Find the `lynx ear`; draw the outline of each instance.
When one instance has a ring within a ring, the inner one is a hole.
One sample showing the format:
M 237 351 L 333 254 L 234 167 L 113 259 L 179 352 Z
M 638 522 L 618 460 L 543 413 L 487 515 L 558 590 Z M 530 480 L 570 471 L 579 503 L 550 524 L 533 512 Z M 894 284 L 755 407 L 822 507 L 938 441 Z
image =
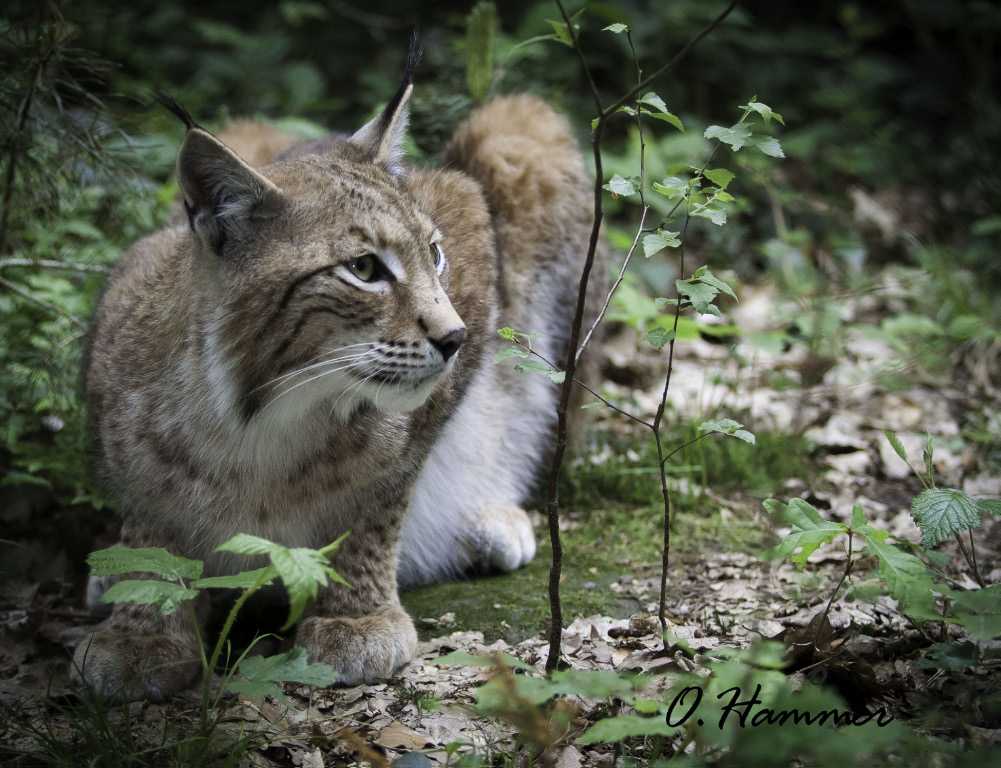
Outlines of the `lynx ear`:
M 177 175 L 192 233 L 210 250 L 220 256 L 228 239 L 242 239 L 247 235 L 254 219 L 267 218 L 276 214 L 281 200 L 281 192 L 275 184 L 253 169 L 217 139 L 199 127 L 192 125 L 185 136 L 177 161 Z
M 421 46 L 415 33 L 412 40 L 406 68 L 401 86 L 383 112 L 356 132 L 350 139 L 350 143 L 360 149 L 365 160 L 384 167 L 391 175 L 400 176 L 404 173 L 401 163 L 403 153 L 402 144 L 405 136 L 408 120 L 408 102 L 413 89 L 412 80 L 414 71 L 421 55 Z

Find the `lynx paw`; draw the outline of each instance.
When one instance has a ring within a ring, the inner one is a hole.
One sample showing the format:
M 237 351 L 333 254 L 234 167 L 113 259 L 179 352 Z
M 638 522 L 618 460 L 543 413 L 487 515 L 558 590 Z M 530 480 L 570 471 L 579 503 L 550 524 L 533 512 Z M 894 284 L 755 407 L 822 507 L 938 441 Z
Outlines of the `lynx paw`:
M 510 572 L 525 565 L 535 556 L 536 544 L 531 522 L 526 512 L 516 505 L 504 503 L 487 503 L 479 511 L 479 526 L 471 555 L 471 559 L 476 570 L 484 572 Z
M 417 638 L 412 619 L 401 609 L 397 608 L 380 614 L 356 618 L 330 618 L 315 616 L 301 620 L 295 642 L 305 648 L 311 661 L 319 661 L 332 665 L 338 674 L 338 685 L 357 685 L 388 677 L 410 660 L 416 648 Z
M 74 655 L 71 675 L 77 680 L 115 700 L 147 700 L 159 702 L 191 683 L 201 667 L 196 658 L 197 651 L 193 639 L 160 634 L 141 636 L 131 636 L 112 631 L 98 631 L 78 647 Z

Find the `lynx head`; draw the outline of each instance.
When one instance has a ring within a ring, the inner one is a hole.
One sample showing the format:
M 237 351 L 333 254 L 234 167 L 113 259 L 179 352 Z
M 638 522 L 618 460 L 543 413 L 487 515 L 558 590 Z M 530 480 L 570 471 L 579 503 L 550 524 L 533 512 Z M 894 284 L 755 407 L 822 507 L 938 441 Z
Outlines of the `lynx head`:
M 404 82 L 384 112 L 325 154 L 307 155 L 254 169 L 174 106 L 190 127 L 178 155 L 177 173 L 189 224 L 195 290 L 204 295 L 207 319 L 202 338 L 214 409 L 236 409 L 246 422 L 277 415 L 285 421 L 320 406 L 344 415 L 367 403 L 386 411 L 407 411 L 419 407 L 454 366 L 466 329 L 447 297 L 449 273 L 447 235 L 438 229 L 430 213 L 419 209 L 408 194 L 400 157 L 415 57 L 413 52 Z

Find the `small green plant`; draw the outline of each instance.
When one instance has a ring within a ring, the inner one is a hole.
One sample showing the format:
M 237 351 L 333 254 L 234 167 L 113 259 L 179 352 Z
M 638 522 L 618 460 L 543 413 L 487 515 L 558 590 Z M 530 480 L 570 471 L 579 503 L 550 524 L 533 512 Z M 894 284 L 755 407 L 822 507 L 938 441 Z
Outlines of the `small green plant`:
M 675 279 L 676 297 L 656 297 L 651 315 L 660 316 L 642 338 L 658 350 L 668 349 L 668 367 L 661 398 L 654 414 L 636 414 L 613 402 L 574 377 L 580 358 L 623 282 L 631 259 L 641 242 L 646 259 L 669 249 L 677 249 L 680 260 L 679 274 L 685 274 L 685 241 L 691 221 L 704 218 L 720 227 L 727 222 L 727 206 L 737 200 L 727 189 L 736 176 L 729 169 L 711 166 L 720 146 L 727 145 L 733 153 L 752 145 L 768 156 L 783 157 L 778 140 L 768 134 L 754 134 L 750 120 L 783 123 L 782 116 L 754 97 L 741 107 L 741 118 L 731 127 L 712 125 L 704 131 L 704 139 L 714 142 L 712 151 L 701 166 L 669 166 L 661 182 L 652 182 L 651 190 L 664 198 L 670 207 L 657 225 L 648 226 L 647 182 L 644 135 L 645 118 L 665 122 L 684 133 L 684 125 L 657 93 L 645 90 L 653 80 L 671 70 L 696 42 L 720 24 L 736 4 L 732 4 L 669 63 L 645 78 L 636 56 L 630 27 L 618 22 L 602 30 L 626 38 L 636 66 L 637 83 L 628 93 L 607 107 L 591 81 L 598 117 L 592 121 L 594 158 L 596 177 L 592 236 L 581 279 L 565 364 L 545 359 L 533 349 L 534 334 L 503 327 L 498 334 L 511 343 L 496 356 L 494 363 L 520 357 L 515 369 L 520 372 L 544 374 L 561 387 L 558 411 L 558 436 L 548 483 L 548 515 L 553 554 L 550 588 L 552 619 L 548 668 L 552 672 L 558 663 L 562 617 L 558 589 L 562 567 L 562 549 L 559 539 L 559 476 L 566 445 L 566 416 L 572 385 L 577 382 L 597 399 L 586 407 L 608 407 L 650 431 L 657 453 L 657 464 L 664 510 L 660 619 L 663 631 L 667 630 L 666 609 L 667 574 L 670 555 L 671 503 L 667 477 L 669 461 L 683 449 L 716 432 L 754 444 L 754 435 L 733 419 L 724 418 L 703 422 L 694 438 L 669 452 L 664 443 L 663 427 L 681 313 L 689 309 L 700 315 L 722 316 L 714 301 L 721 293 L 737 299 L 729 284 L 715 276 L 707 266 L 698 267 L 689 277 Z M 584 304 L 603 217 L 603 190 L 617 198 L 637 195 L 643 213 L 616 280 L 589 330 L 584 328 Z M 608 122 L 623 113 L 635 121 L 640 143 L 638 176 L 626 178 L 616 173 L 604 184 L 601 143 Z M 590 75 L 577 36 L 576 16 L 572 19 L 558 0 L 564 23 L 554 25 L 556 40 L 575 48 L 586 74 Z
M 821 545 L 841 536 L 847 536 L 847 556 L 843 573 L 828 602 L 824 614 L 828 612 L 845 582 L 864 558 L 875 557 L 878 564 L 876 573 L 887 594 L 896 600 L 900 612 L 919 626 L 931 622 L 940 625 L 939 641 L 932 644 L 919 666 L 953 670 L 999 663 L 1001 654 L 988 644 L 1001 634 L 1001 584 L 987 585 L 980 571 L 972 531 L 981 525 L 981 511 L 1001 516 L 1001 499 L 974 498 L 959 489 L 935 487 L 933 475 L 933 441 L 929 435 L 924 448 L 924 473 L 912 467 L 903 445 L 892 433 L 884 433 L 898 455 L 920 479 L 925 488 L 911 504 L 911 514 L 922 535 L 921 547 L 906 540 L 892 541 L 889 532 L 869 525 L 861 506 L 855 504 L 849 525 L 825 520 L 812 505 L 801 499 L 792 499 L 787 505 L 770 498 L 764 506 L 791 525 L 792 530 L 766 557 L 789 556 L 801 570 L 810 555 Z M 943 570 L 950 560 L 933 549 L 950 537 L 955 537 L 970 575 L 980 589 L 961 589 Z M 974 641 L 949 639 L 948 625 L 960 625 Z M 865 545 L 861 551 L 853 551 L 853 537 L 860 536 Z M 857 586 L 855 594 L 863 597 L 867 590 Z
M 137 573 L 151 574 L 157 578 L 120 580 L 102 595 L 102 602 L 153 604 L 161 614 L 169 614 L 184 607 L 189 610 L 201 653 L 203 676 L 199 737 L 207 741 L 215 724 L 212 716 L 225 692 L 239 693 L 256 698 L 271 696 L 287 703 L 278 682 L 291 681 L 324 687 L 333 684 L 337 676 L 330 666 L 322 663 L 308 663 L 304 648 L 296 647 L 286 653 L 267 658 L 247 656 L 253 644 L 231 662 L 229 636 L 239 611 L 256 592 L 280 579 L 288 593 L 291 611 L 281 631 L 291 627 L 300 617 L 308 600 L 316 597 L 319 588 L 331 581 L 350 587 L 330 566 L 328 561 L 347 534 L 320 550 L 285 547 L 256 536 L 239 534 L 218 547 L 217 551 L 243 555 L 267 555 L 271 564 L 261 568 L 232 575 L 202 578 L 203 562 L 174 555 L 161 548 L 139 548 L 116 547 L 94 553 L 87 559 L 97 577 Z M 197 623 L 193 601 L 203 590 L 217 588 L 242 590 L 229 612 L 210 655 L 205 649 Z M 226 653 L 224 682 L 213 699 L 211 682 L 213 673 Z M 238 672 L 244 680 L 233 679 Z

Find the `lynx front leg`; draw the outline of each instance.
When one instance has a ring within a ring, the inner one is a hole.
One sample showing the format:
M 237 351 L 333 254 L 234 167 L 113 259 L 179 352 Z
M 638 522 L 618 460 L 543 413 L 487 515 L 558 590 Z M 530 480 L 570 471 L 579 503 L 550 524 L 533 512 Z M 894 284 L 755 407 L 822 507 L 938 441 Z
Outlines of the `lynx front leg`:
M 397 592 L 394 554 L 396 534 L 389 526 L 376 526 L 368 530 L 355 530 L 345 540 L 331 564 L 354 589 L 335 584 L 326 587 L 319 596 L 314 614 L 300 621 L 295 642 L 307 650 L 310 660 L 331 664 L 338 673 L 338 684 L 355 685 L 388 677 L 410 660 L 416 648 L 417 636 L 412 620 L 400 604 Z
M 152 605 L 123 604 L 115 604 L 111 616 L 99 625 L 97 631 L 76 649 L 72 666 L 72 677 L 115 700 L 140 700 L 161 701 L 190 684 L 201 669 L 197 639 L 187 610 L 183 608 L 175 613 L 167 616 L 160 615 Z M 195 612 L 204 613 L 205 606 L 197 604 Z

